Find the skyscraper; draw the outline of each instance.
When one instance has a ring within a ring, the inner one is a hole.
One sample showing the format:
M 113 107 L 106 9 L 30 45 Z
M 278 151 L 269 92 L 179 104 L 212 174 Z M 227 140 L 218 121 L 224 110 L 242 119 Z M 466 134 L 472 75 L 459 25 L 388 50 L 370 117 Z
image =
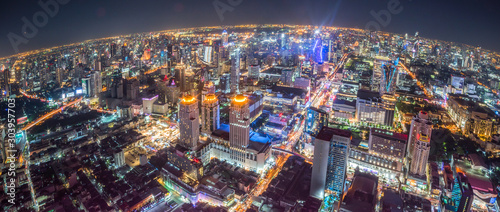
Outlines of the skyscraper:
M 222 75 L 219 82 L 220 91 L 223 93 L 230 93 L 231 91 L 231 75 L 226 73 Z
M 222 43 L 224 47 L 227 47 L 228 43 L 228 34 L 226 30 L 223 30 L 222 35 Z
M 201 117 L 202 123 L 201 131 L 204 133 L 209 134 L 220 127 L 220 118 L 219 120 L 220 115 L 219 102 L 217 98 L 214 94 L 207 94 L 202 104 Z
M 318 109 L 314 107 L 309 107 L 307 110 L 306 124 L 305 129 L 304 127 L 306 133 L 308 133 L 312 136 L 316 136 L 322 128 L 324 126 L 328 126 L 328 113 L 320 109 Z
M 235 48 L 231 54 L 231 71 L 230 69 L 231 78 L 230 85 L 232 94 L 233 93 L 239 93 L 239 88 L 240 68 L 240 64 L 239 66 L 240 60 L 240 50 L 239 48 Z
M 2 70 L 2 88 L 1 88 L 3 91 L 2 96 L 4 93 L 6 97 L 7 96 L 10 94 L 10 74 L 9 69 L 6 69 Z
M 243 95 L 238 95 L 233 98 L 231 103 L 229 116 L 230 132 L 229 143 L 230 141 L 231 146 L 240 147 L 247 147 L 249 143 L 249 131 L 250 127 L 249 126 L 251 121 L 250 117 L 249 102 L 247 97 Z
M 396 84 L 398 72 L 397 65 L 390 64 L 383 64 L 382 67 L 382 73 L 380 83 L 380 93 L 381 95 L 386 94 L 394 94 L 396 90 Z M 397 64 L 397 60 L 396 63 Z
M 323 53 L 322 51 L 323 47 L 322 40 L 319 36 L 315 39 L 313 49 L 313 53 L 314 61 L 321 64 L 323 63 Z
M 209 63 L 213 62 L 212 61 L 212 46 L 205 46 L 204 48 L 203 57 L 204 62 Z
M 344 183 L 346 172 L 348 156 L 350 150 L 351 132 L 349 131 L 331 128 L 327 127 L 323 127 L 318 134 L 315 141 L 313 166 L 310 191 L 310 195 L 316 198 L 322 199 L 329 196 L 335 201 L 340 201 L 344 188 Z
M 414 117 L 411 123 L 409 138 L 409 143 L 408 147 L 410 148 L 409 152 L 410 170 L 410 174 L 421 176 L 425 176 L 426 167 L 428 160 L 430 148 L 430 142 L 432 130 L 432 122 L 428 118 L 428 112 L 421 111 L 418 115 Z
M 260 66 L 258 65 L 252 65 L 248 66 L 248 77 L 254 79 L 259 79 L 260 71 Z
M 91 95 L 88 95 L 94 97 L 95 97 L 99 95 L 99 94 L 102 90 L 102 80 L 101 75 L 99 71 L 94 71 L 90 76 L 90 81 L 92 92 L 91 90 Z
M 186 96 L 181 99 L 179 106 L 179 110 L 178 114 L 179 120 L 179 129 L 180 133 L 179 144 L 187 148 L 192 149 L 196 147 L 198 142 L 200 133 L 199 122 L 199 116 L 198 103 L 197 99 L 193 96 Z

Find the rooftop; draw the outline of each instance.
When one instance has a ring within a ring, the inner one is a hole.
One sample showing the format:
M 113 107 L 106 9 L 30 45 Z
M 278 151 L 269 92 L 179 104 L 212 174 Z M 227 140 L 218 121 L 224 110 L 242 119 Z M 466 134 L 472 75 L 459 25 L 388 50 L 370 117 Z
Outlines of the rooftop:
M 350 131 L 333 128 L 328 127 L 324 126 L 319 132 L 317 136 L 316 135 L 316 139 L 320 139 L 326 141 L 331 141 L 332 137 L 335 135 L 343 137 L 350 138 L 352 133 Z
M 390 131 L 381 129 L 371 128 L 370 134 L 380 137 L 388 138 L 389 139 L 402 141 L 407 142 L 408 138 L 408 136 L 407 134 L 403 134 Z

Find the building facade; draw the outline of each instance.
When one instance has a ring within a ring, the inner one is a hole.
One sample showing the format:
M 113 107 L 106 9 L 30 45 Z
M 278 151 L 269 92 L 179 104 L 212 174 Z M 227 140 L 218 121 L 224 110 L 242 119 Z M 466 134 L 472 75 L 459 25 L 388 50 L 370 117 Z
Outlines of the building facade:
M 201 119 L 201 125 L 202 125 L 201 129 L 202 133 L 211 134 L 211 131 L 212 132 L 220 127 L 220 120 L 219 122 L 220 113 L 219 102 L 217 98 L 214 94 L 207 94 L 204 99 L 203 104 L 202 102 Z
M 359 90 L 358 92 L 356 106 L 356 118 L 358 122 L 364 122 L 372 124 L 376 124 L 389 126 L 393 125 L 394 116 L 395 100 L 394 96 L 386 95 L 380 96 L 378 92 L 374 92 L 365 90 Z
M 179 144 L 187 148 L 192 149 L 196 147 L 199 140 L 200 130 L 198 102 L 194 96 L 186 96 L 181 99 L 179 106 L 179 110 L 178 114 L 179 120 L 179 132 L 180 130 Z
M 310 195 L 316 198 L 321 199 L 331 196 L 337 201 L 341 199 L 344 188 L 344 184 L 348 160 L 351 138 L 351 132 L 343 130 L 326 127 L 323 127 L 318 134 L 315 141 L 313 166 L 311 184 Z
M 418 115 L 414 117 L 411 123 L 409 138 L 409 156 L 408 158 L 410 166 L 410 174 L 420 176 L 425 176 L 428 159 L 429 155 L 430 147 L 430 142 L 432 130 L 432 122 L 429 120 L 427 112 L 421 111 Z

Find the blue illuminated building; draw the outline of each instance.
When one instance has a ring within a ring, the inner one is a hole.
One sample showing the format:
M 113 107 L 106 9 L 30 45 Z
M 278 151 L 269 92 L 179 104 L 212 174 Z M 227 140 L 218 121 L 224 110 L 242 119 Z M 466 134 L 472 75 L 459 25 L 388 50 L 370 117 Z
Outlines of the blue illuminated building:
M 306 121 L 305 132 L 311 135 L 312 136 L 316 136 L 323 126 L 328 126 L 328 122 L 329 116 L 328 118 L 328 113 L 320 109 L 318 109 L 314 107 L 309 107 L 307 110 Z

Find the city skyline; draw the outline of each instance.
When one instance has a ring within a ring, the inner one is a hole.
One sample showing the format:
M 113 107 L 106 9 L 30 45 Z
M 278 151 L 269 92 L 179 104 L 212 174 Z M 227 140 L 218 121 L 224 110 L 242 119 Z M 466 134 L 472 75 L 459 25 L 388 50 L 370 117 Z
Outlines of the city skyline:
M 435 39 L 482 47 L 494 51 L 500 51 L 500 45 L 495 42 L 499 29 L 494 26 L 495 20 L 500 20 L 500 15 L 494 12 L 500 9 L 500 2 L 486 1 L 475 3 L 464 1 L 424 1 L 414 2 L 402 0 L 393 0 L 373 2 L 369 1 L 296 1 L 292 0 L 278 1 L 236 1 L 236 6 L 229 5 L 229 10 L 221 13 L 216 10 L 214 5 L 216 1 L 228 6 L 228 2 L 222 0 L 210 1 L 195 1 L 191 4 L 180 2 L 164 2 L 160 3 L 150 1 L 139 5 L 126 1 L 117 6 L 110 2 L 74 1 L 69 0 L 65 5 L 60 4 L 57 11 L 53 15 L 49 14 L 47 22 L 41 27 L 37 27 L 38 31 L 27 43 L 20 43 L 18 50 L 22 52 L 88 40 L 134 33 L 150 32 L 188 27 L 192 27 L 249 24 L 297 24 L 357 28 L 361 29 L 372 28 L 370 22 L 377 22 L 377 18 L 371 13 L 384 14 L 383 10 L 387 11 L 389 2 L 393 2 L 398 10 L 389 14 L 391 19 L 385 19 L 381 14 L 382 25 L 378 21 L 381 31 L 403 34 L 407 33 L 412 35 L 418 32 L 424 38 Z M 21 18 L 25 17 L 32 22 L 32 18 L 38 11 L 44 11 L 42 7 L 36 2 L 21 4 L 17 2 L 8 2 L 3 13 L 1 34 L 5 36 L 0 42 L 1 46 L 6 46 L 0 52 L 0 57 L 6 57 L 16 54 L 9 40 L 8 33 L 20 35 L 24 22 Z M 481 10 L 481 16 L 472 16 L 466 14 L 479 13 Z M 419 13 L 423 10 L 430 11 L 427 13 Z M 223 20 L 220 19 L 219 14 L 222 14 Z M 441 21 L 435 23 L 436 18 Z
M 482 3 L 464 9 L 465 1 L 443 1 L 432 4 L 395 0 L 373 1 L 276 1 L 218 0 L 196 4 L 198 0 L 155 3 L 148 0 L 138 3 L 105 1 L 98 4 L 97 13 L 86 13 L 92 0 L 42 0 L 37 3 L 44 10 L 33 11 L 33 20 L 22 17 L 21 34 L 9 33 L 8 37 L 17 51 L 34 44 L 53 30 L 60 32 L 49 39 L 59 42 L 114 32 L 116 36 L 39 49 L 0 59 L 0 180 L 0 210 L 9 212 L 42 211 L 109 211 L 138 212 L 223 211 L 234 212 L 273 211 L 370 212 L 393 211 L 453 211 L 500 212 L 500 112 L 500 54 L 478 46 L 426 38 L 432 28 L 436 36 L 451 33 L 459 38 L 472 38 L 466 33 L 455 32 L 439 33 L 461 23 L 461 31 L 491 36 L 497 29 L 481 31 L 487 22 L 466 26 L 491 14 L 480 17 L 463 14 L 470 19 L 466 21 L 448 14 L 485 7 Z M 122 34 L 129 29 L 157 28 L 170 22 L 178 24 L 180 29 Z M 385 31 L 417 28 L 418 32 L 390 33 Z M 447 11 L 428 15 L 415 8 Z M 359 28 L 335 26 L 361 22 L 365 25 Z M 62 17 L 71 27 L 57 23 Z M 102 21 L 93 22 L 88 16 L 95 16 Z M 276 21 L 292 24 L 263 24 Z M 75 5 L 82 6 L 69 15 Z M 17 14 L 14 8 L 5 15 Z M 170 16 L 183 19 L 165 20 Z M 197 23 L 204 27 L 188 27 Z

